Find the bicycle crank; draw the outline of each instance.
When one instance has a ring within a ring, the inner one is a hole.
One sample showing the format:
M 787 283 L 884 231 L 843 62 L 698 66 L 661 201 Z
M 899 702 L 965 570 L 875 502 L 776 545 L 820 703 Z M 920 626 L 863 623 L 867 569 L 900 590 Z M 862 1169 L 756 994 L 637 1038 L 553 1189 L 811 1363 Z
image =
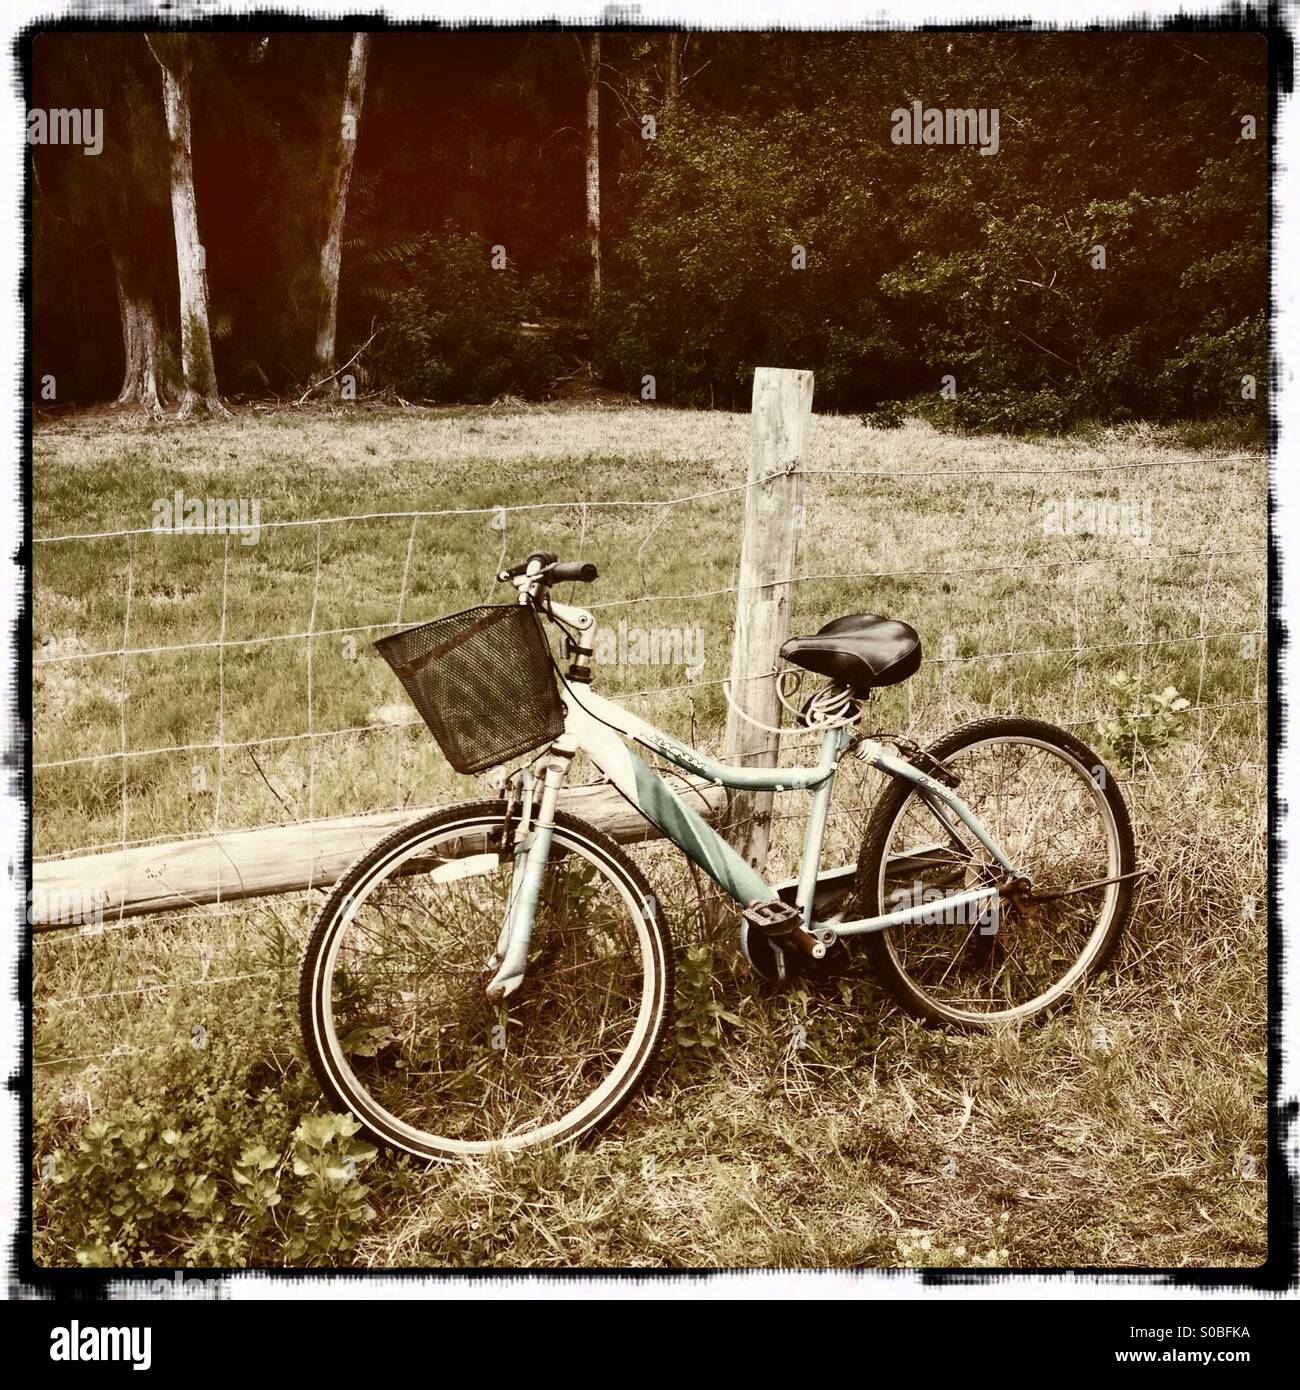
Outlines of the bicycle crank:
M 743 910 L 740 937 L 741 950 L 749 964 L 760 977 L 770 983 L 783 983 L 792 975 L 822 968 L 839 940 L 832 928 L 822 928 L 809 932 L 802 925 L 803 914 L 799 908 L 780 900 L 772 900 L 753 904 Z

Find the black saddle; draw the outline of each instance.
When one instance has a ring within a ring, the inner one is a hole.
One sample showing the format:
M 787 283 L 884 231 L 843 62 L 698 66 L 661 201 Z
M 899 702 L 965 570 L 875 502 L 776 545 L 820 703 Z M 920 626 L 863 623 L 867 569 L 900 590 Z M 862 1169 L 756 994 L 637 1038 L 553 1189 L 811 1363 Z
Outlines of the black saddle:
M 791 637 L 781 648 L 781 656 L 794 664 L 846 686 L 857 696 L 866 697 L 872 688 L 896 684 L 913 675 L 921 665 L 922 653 L 919 636 L 909 624 L 872 614 L 856 614 L 838 618 L 828 623 L 814 635 Z

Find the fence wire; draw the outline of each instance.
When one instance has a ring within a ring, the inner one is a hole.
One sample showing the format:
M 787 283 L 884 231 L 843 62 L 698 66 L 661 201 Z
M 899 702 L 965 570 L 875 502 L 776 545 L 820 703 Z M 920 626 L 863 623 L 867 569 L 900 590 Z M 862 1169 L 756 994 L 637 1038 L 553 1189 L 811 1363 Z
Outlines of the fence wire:
M 162 544 L 190 532 L 136 528 L 37 536 L 35 545 L 93 547 L 118 542 L 127 549 L 121 644 L 88 651 L 52 651 L 33 655 L 35 671 L 84 670 L 100 662 L 118 662 L 116 748 L 38 760 L 33 764 L 43 798 L 50 778 L 75 767 L 115 763 L 120 767 L 118 837 L 52 849 L 37 857 L 44 860 L 207 838 L 226 830 L 272 829 L 285 820 L 224 827 L 226 755 L 246 750 L 277 800 L 253 750 L 306 743 L 306 820 L 316 816 L 317 746 L 326 741 L 404 735 L 423 726 L 418 717 L 318 728 L 314 648 L 323 639 L 378 636 L 400 628 L 407 618 L 419 529 L 430 520 L 485 517 L 502 520 L 500 553 L 491 555 L 497 569 L 509 555 L 509 515 L 572 511 L 579 519 L 578 557 L 586 554 L 594 516 L 622 511 L 653 516 L 637 552 L 637 570 L 652 539 L 659 538 L 674 508 L 745 493 L 748 481 L 657 500 L 588 498 L 498 506 L 373 512 L 260 523 L 260 530 L 314 529 L 311 605 L 306 626 L 248 636 L 229 636 L 231 537 L 227 532 L 222 553 L 219 631 L 215 639 L 131 644 L 138 554 L 145 537 Z M 1199 647 L 1194 713 L 1200 747 L 1207 715 L 1254 707 L 1259 747 L 1263 747 L 1265 697 L 1262 687 L 1267 614 L 1262 602 L 1258 621 L 1209 629 L 1207 616 L 1220 564 L 1256 565 L 1262 577 L 1267 553 L 1263 543 L 1130 556 L 1098 555 L 1023 558 L 1006 564 L 801 572 L 792 588 L 858 581 L 918 583 L 997 575 L 1020 576 L 1015 600 L 1023 610 L 1031 580 L 1073 572 L 1073 642 L 925 656 L 938 673 L 942 701 L 948 673 L 988 663 L 1070 662 L 1069 716 L 1054 721 L 1080 730 L 1112 715 L 1112 709 L 1080 713 L 1083 655 L 1131 653 L 1141 687 L 1151 652 L 1189 646 Z M 191 931 L 195 915 L 220 928 L 229 910 L 270 922 L 273 940 L 295 934 L 274 902 L 213 904 L 208 912 L 167 910 L 151 917 L 92 923 L 36 935 L 38 969 L 75 982 L 83 973 L 74 956 L 110 942 L 114 953 L 107 966 L 87 967 L 106 988 L 76 989 L 36 1001 L 38 1027 L 55 1014 L 119 1004 L 156 994 L 223 988 L 279 975 L 292 984 L 287 966 L 211 974 L 212 946 L 188 957 L 174 943 Z M 392 621 L 318 627 L 325 532 L 362 523 L 388 523 L 406 533 L 401 578 Z M 143 660 L 181 660 L 209 650 L 217 653 L 216 738 L 131 748 L 127 726 L 131 663 Z M 306 661 L 305 731 L 252 738 L 227 738 L 227 653 L 302 643 Z M 176 834 L 130 837 L 129 765 L 136 760 L 200 753 L 217 754 L 210 825 Z M 1049 477 L 1127 473 L 1231 466 L 1235 469 L 1230 514 L 1240 505 L 1241 465 L 1266 466 L 1256 454 L 1225 455 L 1040 469 L 800 469 L 810 481 L 878 479 L 900 489 L 935 482 L 972 484 L 1017 479 L 1030 483 Z M 1125 641 L 1083 642 L 1079 600 L 1088 566 L 1138 568 L 1129 594 L 1137 613 L 1137 635 Z M 1149 632 L 1153 567 L 1179 564 L 1201 567 L 1196 630 L 1176 637 Z M 1251 694 L 1244 699 L 1205 700 L 1210 644 L 1230 642 L 1254 664 Z M 599 613 L 732 597 L 743 602 L 746 589 L 735 583 L 693 590 L 633 595 L 588 603 Z M 612 692 L 622 701 L 650 703 L 719 689 L 726 677 Z M 135 950 L 156 953 L 162 940 L 167 977 L 118 987 L 117 972 Z M 139 1052 L 120 1044 L 96 1053 L 36 1058 L 37 1067 L 66 1067 Z M 405 810 L 404 764 L 399 743 L 392 803 L 351 807 L 332 814 Z M 204 962 L 198 974 L 176 973 L 186 958 Z M 310 892 L 278 900 L 286 906 L 319 900 Z M 912 689 L 907 689 L 909 725 L 914 714 Z

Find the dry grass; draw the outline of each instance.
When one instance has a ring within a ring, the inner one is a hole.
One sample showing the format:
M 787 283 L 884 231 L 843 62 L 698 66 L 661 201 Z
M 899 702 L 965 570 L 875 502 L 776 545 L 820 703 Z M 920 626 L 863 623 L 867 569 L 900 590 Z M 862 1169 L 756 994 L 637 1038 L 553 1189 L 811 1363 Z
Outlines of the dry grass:
M 1264 462 L 1132 467 L 1190 456 L 1171 436 L 1143 427 L 1077 440 L 952 439 L 915 423 L 896 433 L 866 431 L 855 419 L 816 418 L 806 466 L 887 476 L 809 476 L 796 628 L 864 608 L 911 620 L 934 661 L 880 704 L 879 723 L 927 736 L 975 712 L 1015 710 L 1073 724 L 1088 742 L 1117 668 L 1180 690 L 1200 706 L 1167 754 L 1125 769 L 1142 860 L 1153 867 L 1116 969 L 1072 1009 L 1023 1032 L 974 1039 L 924 1031 L 898 1016 L 861 972 L 818 992 L 762 993 L 663 846 L 642 852 L 682 944 L 703 938 L 714 947 L 713 989 L 742 1020 L 707 1057 L 675 1052 L 610 1136 L 587 1148 L 431 1173 L 386 1160 L 368 1174 L 378 1215 L 360 1253 L 369 1265 L 1245 1265 L 1264 1258 L 1265 758 L 1263 639 L 1238 635 L 1264 626 Z M 259 497 L 262 520 L 569 501 L 642 501 L 729 489 L 679 508 L 562 507 L 510 513 L 505 548 L 514 557 L 538 546 L 597 559 L 602 622 L 703 629 L 705 666 L 692 690 L 676 667 L 630 666 L 602 671 L 601 686 L 674 732 L 717 744 L 735 600 L 712 592 L 734 584 L 747 417 L 624 407 L 278 415 L 182 429 L 80 420 L 41 427 L 35 445 L 37 536 L 150 526 L 152 500 L 173 494 Z M 95 938 L 62 935 L 37 945 L 37 1061 L 126 1049 L 164 1018 L 242 1030 L 266 1077 L 303 1087 L 291 998 L 297 951 L 315 904 L 305 896 L 151 920 Z M 213 825 L 218 781 L 223 827 L 479 795 L 482 785 L 451 775 L 420 727 L 239 750 L 162 753 L 127 765 L 126 839 L 202 833 Z M 221 629 L 223 538 L 148 537 L 36 547 L 36 656 L 119 648 L 130 569 L 132 647 L 215 641 Z M 411 523 L 378 520 L 323 528 L 318 581 L 314 527 L 265 531 L 256 546 L 229 546 L 227 641 L 307 630 L 319 631 L 394 622 Z M 125 741 L 131 749 L 297 735 L 307 731 L 306 640 L 232 647 L 135 658 L 126 663 Z M 112 656 L 36 668 L 36 762 L 118 749 L 124 663 Z M 407 623 L 484 600 L 504 539 L 483 514 L 421 521 L 401 609 Z M 122 763 L 112 759 L 36 773 L 36 853 L 59 853 L 122 836 Z M 401 695 L 366 641 L 350 660 L 338 634 L 312 641 L 312 731 L 391 722 Z M 91 1110 L 113 1058 L 37 1068 L 38 1151 L 64 1144 Z M 1044 505 L 1071 494 L 1151 503 L 1152 542 L 1044 533 Z M 874 784 L 844 787 L 831 853 L 852 856 Z M 791 869 L 798 824 L 779 822 L 773 874 Z M 52 1263 L 68 1258 L 56 1211 L 36 1233 Z M 256 978 L 201 988 L 184 985 L 203 976 Z

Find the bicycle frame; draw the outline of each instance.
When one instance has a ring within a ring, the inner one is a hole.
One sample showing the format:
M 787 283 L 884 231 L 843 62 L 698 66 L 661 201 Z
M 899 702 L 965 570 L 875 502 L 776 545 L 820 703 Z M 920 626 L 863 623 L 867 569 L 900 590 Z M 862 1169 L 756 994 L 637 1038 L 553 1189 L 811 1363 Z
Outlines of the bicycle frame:
M 543 875 L 549 854 L 559 793 L 574 755 L 581 750 L 636 809 L 743 908 L 780 896 L 720 834 L 623 741 L 632 740 L 682 769 L 716 784 L 739 790 L 806 790 L 812 796 L 794 897 L 804 931 L 812 931 L 821 857 L 835 775 L 840 760 L 849 748 L 886 775 L 913 783 L 950 838 L 957 838 L 948 811 L 969 830 L 1009 878 L 1025 879 L 972 810 L 953 790 L 874 742 L 840 726 L 824 729 L 815 767 L 743 767 L 716 762 L 582 684 L 567 684 L 565 731 L 551 746 L 545 762 L 541 798 L 526 834 L 516 841 L 515 876 L 495 960 L 500 965 L 487 991 L 494 1000 L 506 997 L 522 982 Z M 985 886 L 901 907 L 882 915 L 833 923 L 834 936 L 846 937 L 924 921 L 944 913 L 982 909 L 999 898 L 998 886 Z M 552 611 L 581 630 L 591 631 L 595 621 L 590 611 L 556 604 Z

